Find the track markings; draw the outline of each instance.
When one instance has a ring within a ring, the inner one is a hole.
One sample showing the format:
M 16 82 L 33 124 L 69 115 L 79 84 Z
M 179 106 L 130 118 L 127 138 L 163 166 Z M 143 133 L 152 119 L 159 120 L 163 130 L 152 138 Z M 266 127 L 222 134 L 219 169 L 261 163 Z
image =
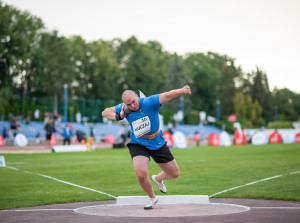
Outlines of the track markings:
M 213 197 L 213 196 L 227 192 L 233 190 L 247 186 L 255 184 L 261 182 L 266 181 L 280 177 L 285 176 L 292 174 L 296 174 L 300 173 L 300 171 L 294 171 L 296 172 L 291 172 L 287 174 L 283 174 L 270 177 L 266 178 L 256 181 L 252 182 L 242 185 L 238 186 L 228 189 L 218 192 L 209 196 L 209 197 Z
M 251 209 L 289 209 L 296 210 L 300 210 L 300 207 L 251 207 Z
M 0 210 L 2 211 L 6 211 L 10 212 L 8 211 L 19 212 L 30 212 L 45 211 L 74 211 L 74 209 L 26 209 L 28 210 L 24 209 L 22 210 L 14 209 L 12 210 Z
M 6 163 L 11 165 L 12 164 L 26 164 L 26 162 L 8 162 Z
M 42 174 L 37 174 L 29 171 L 21 170 L 17 168 L 10 166 L 6 166 L 7 168 L 12 169 L 17 171 L 21 171 L 26 173 L 35 175 L 50 179 L 66 184 L 80 188 L 91 191 L 105 195 L 107 195 L 108 196 L 116 199 L 117 197 L 107 193 L 100 191 L 96 190 L 86 187 L 69 182 L 65 181 L 49 176 Z

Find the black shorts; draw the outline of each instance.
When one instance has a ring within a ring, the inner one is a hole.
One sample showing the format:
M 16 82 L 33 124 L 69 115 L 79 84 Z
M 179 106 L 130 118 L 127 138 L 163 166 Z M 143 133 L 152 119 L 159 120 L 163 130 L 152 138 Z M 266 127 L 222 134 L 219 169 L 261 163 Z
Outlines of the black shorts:
M 51 140 L 52 133 L 48 134 L 47 132 L 46 134 L 46 140 Z
M 160 148 L 156 150 L 152 150 L 148 149 L 144 146 L 138 144 L 132 143 L 128 143 L 128 147 L 132 158 L 133 158 L 136 156 L 144 156 L 149 158 L 150 160 L 150 155 L 156 163 L 166 163 L 171 161 L 175 159 L 174 158 L 169 148 L 166 143 Z

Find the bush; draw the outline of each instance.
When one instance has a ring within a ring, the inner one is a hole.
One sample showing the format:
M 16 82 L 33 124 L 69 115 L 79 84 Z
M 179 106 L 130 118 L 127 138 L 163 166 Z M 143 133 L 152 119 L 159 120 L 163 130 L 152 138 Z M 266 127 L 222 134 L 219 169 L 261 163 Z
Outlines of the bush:
M 273 121 L 275 122 L 270 122 L 266 128 L 271 129 L 287 128 L 294 128 L 292 124 L 292 122 L 288 121 Z
M 234 129 L 233 124 L 234 123 L 230 122 L 216 121 L 214 124 L 214 126 L 219 128 L 222 129 L 224 124 L 225 128 L 224 130 L 229 133 L 234 134 Z
M 173 113 L 169 110 L 161 110 L 160 112 L 162 116 L 163 114 L 164 120 L 164 124 L 166 124 L 170 122 L 172 122 L 172 117 Z
M 259 117 L 256 121 L 255 119 L 254 125 L 258 127 L 261 127 L 266 125 L 265 120 L 261 117 Z
M 197 111 L 193 110 L 192 112 L 184 117 L 184 124 L 197 125 L 198 125 L 200 121 L 199 112 L 200 111 Z

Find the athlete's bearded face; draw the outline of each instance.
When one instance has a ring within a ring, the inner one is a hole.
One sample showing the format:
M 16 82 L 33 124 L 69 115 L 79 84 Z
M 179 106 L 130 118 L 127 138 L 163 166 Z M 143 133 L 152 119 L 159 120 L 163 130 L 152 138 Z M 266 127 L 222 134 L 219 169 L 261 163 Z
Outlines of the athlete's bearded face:
M 140 105 L 140 101 L 139 97 L 135 94 L 132 94 L 130 95 L 123 100 L 124 104 L 131 110 L 133 111 L 137 111 L 138 110 Z

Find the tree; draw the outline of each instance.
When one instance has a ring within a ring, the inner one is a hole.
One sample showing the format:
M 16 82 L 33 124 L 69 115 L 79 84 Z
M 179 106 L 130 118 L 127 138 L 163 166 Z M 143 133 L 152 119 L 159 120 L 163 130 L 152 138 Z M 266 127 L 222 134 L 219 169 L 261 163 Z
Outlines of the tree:
M 28 103 L 26 100 L 23 107 L 23 117 L 25 120 L 28 116 Z
M 45 53 L 39 56 L 43 56 L 43 62 L 45 66 L 42 73 L 40 73 L 41 77 L 41 84 L 40 88 L 49 95 L 49 94 L 54 96 L 54 105 L 53 112 L 56 113 L 58 112 L 58 98 L 63 96 L 63 88 L 64 84 L 68 84 L 70 87 L 70 84 L 74 78 L 73 67 L 73 62 L 71 59 L 71 53 L 70 44 L 69 40 L 64 37 L 59 37 L 57 31 L 55 31 L 50 34 L 44 32 L 40 43 L 41 51 Z
M 91 82 L 90 77 L 94 71 L 92 70 L 91 69 L 91 65 L 95 62 L 91 60 L 93 59 L 93 57 L 86 42 L 82 37 L 78 36 L 74 36 L 70 38 L 71 50 L 71 59 L 73 63 L 72 64 L 72 71 L 74 75 L 74 79 L 72 80 L 71 81 L 69 88 L 71 95 L 73 95 L 76 97 L 90 97 L 92 96 L 88 94 L 88 88 L 90 87 L 89 83 Z
M 121 70 L 122 74 L 120 80 L 118 81 L 122 89 L 122 91 L 128 89 L 137 90 L 139 89 L 147 95 L 150 95 L 156 93 L 158 83 L 161 84 L 163 79 L 157 75 L 156 59 L 152 51 L 147 44 L 140 43 L 134 36 L 123 42 L 121 42 L 116 53 Z
M 267 76 L 264 72 L 257 67 L 257 68 L 256 72 L 252 72 L 253 79 L 253 83 L 251 91 L 251 95 L 253 100 L 257 100 L 260 105 L 261 105 L 263 110 L 262 113 L 262 117 L 267 121 L 273 120 L 272 119 L 272 97 L 269 88 Z
M 7 120 L 8 122 L 9 118 L 10 107 L 8 102 L 6 102 L 4 106 L 4 120 Z
M 39 121 L 41 121 L 41 122 L 45 120 L 45 107 L 42 105 L 37 108 L 40 110 Z
M 235 67 L 233 63 L 228 61 L 224 66 L 221 73 L 221 77 L 219 81 L 218 88 L 218 97 L 221 103 L 223 116 L 229 116 L 229 115 L 234 113 L 234 108 L 233 99 L 236 92 L 235 84 L 234 80 L 237 75 L 238 75 L 238 71 Z
M 253 125 L 259 127 L 261 127 L 265 125 L 265 122 L 263 118 L 261 117 L 262 115 L 263 110 L 261 105 L 259 104 L 257 100 L 256 99 L 253 105 L 252 104 L 251 115 L 251 121 L 253 121 Z
M 40 19 L 31 15 L 27 12 L 22 12 L 11 6 L 3 4 L 0 0 L 0 38 L 1 42 L 0 47 L 0 88 L 7 87 L 12 89 L 21 88 L 21 94 L 26 93 L 27 87 L 27 74 L 29 70 L 31 62 L 31 52 L 37 45 L 37 40 L 39 36 L 39 32 L 44 26 Z M 9 101 L 13 95 L 13 94 L 7 98 Z
M 237 120 L 246 120 L 247 118 L 247 105 L 249 106 L 250 104 L 248 100 L 248 103 L 245 102 L 245 98 L 242 92 L 237 92 L 233 100 L 234 102 L 234 108 L 235 114 L 237 118 Z M 251 107 L 252 105 L 252 99 L 251 101 Z
M 173 55 L 166 51 L 163 51 L 163 47 L 162 46 L 159 42 L 155 41 L 149 41 L 145 44 L 149 49 L 151 52 L 154 59 L 154 64 L 155 62 L 153 73 L 155 80 L 155 86 L 152 87 L 154 93 L 158 92 L 162 92 L 165 91 L 165 84 L 167 79 L 167 75 L 169 66 L 173 59 Z
M 202 53 L 191 53 L 193 54 L 188 54 L 185 60 L 185 68 L 187 75 L 189 78 L 189 83 L 191 87 L 192 93 L 191 98 L 193 109 L 198 111 L 202 110 L 206 112 L 211 115 L 215 115 L 216 113 L 217 88 L 217 84 L 220 77 L 220 71 L 215 67 L 213 65 L 210 58 Z
M 293 106 L 294 106 L 295 111 L 297 115 L 297 119 L 293 119 L 296 120 L 300 121 L 300 93 L 296 94 L 298 93 L 293 92 L 292 96 L 291 97 Z
M 13 114 L 15 117 L 19 115 L 19 107 L 18 103 L 14 103 L 13 110 Z
M 222 116 L 225 117 L 230 115 L 233 114 L 234 110 L 234 106 L 233 99 L 236 93 L 236 86 L 241 76 L 241 69 L 240 67 L 236 67 L 235 63 L 235 59 L 230 57 L 226 55 L 220 55 L 216 53 L 212 52 L 208 52 L 207 55 L 209 59 L 210 57 L 210 62 L 213 66 L 219 70 L 220 76 L 218 80 L 217 81 L 217 96 L 220 101 L 222 113 Z
M 173 60 L 169 66 L 166 83 L 165 86 L 166 91 L 172 90 L 173 89 L 177 89 L 181 88 L 187 84 L 188 84 L 189 79 L 185 72 L 184 65 L 180 57 L 178 57 L 176 53 Z M 186 114 L 190 113 L 192 105 L 191 104 L 191 99 L 188 97 L 178 97 L 167 103 L 166 104 L 166 109 L 170 109 L 174 112 L 176 112 L 180 110 L 180 106 L 181 102 L 180 100 L 185 100 L 183 101 L 184 105 L 184 113 Z
M 30 117 L 31 121 L 35 120 L 35 118 L 34 113 L 36 109 L 36 105 L 34 101 L 32 101 L 31 104 L 31 108 Z
M 115 100 L 119 99 L 122 91 L 122 85 L 120 88 L 119 81 L 121 78 L 121 74 L 119 65 L 113 48 L 110 43 L 105 41 L 100 40 L 88 44 L 89 63 L 87 64 L 87 68 L 81 77 L 86 81 L 87 87 L 86 91 L 89 98 L 104 100 Z
M 278 116 L 274 118 L 278 119 L 276 120 L 289 121 L 293 121 L 297 120 L 298 116 L 296 111 L 295 108 L 299 103 L 299 95 L 298 98 L 297 98 L 295 93 L 286 88 L 282 88 L 284 89 L 274 89 L 273 94 L 273 103 L 276 107 L 277 105 L 278 112 Z
M 262 108 L 256 99 L 254 103 L 253 104 L 251 96 L 246 96 L 246 98 L 242 92 L 237 92 L 233 100 L 234 102 L 234 106 L 235 110 L 234 111 L 237 117 L 237 120 L 245 127 L 260 127 L 265 125 L 265 120 L 261 117 L 262 113 Z

